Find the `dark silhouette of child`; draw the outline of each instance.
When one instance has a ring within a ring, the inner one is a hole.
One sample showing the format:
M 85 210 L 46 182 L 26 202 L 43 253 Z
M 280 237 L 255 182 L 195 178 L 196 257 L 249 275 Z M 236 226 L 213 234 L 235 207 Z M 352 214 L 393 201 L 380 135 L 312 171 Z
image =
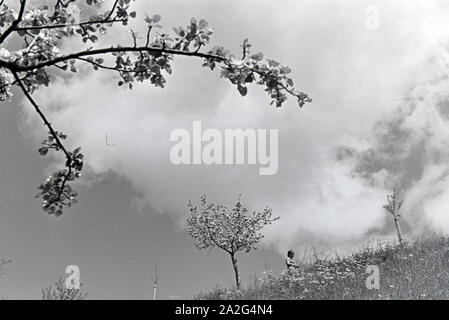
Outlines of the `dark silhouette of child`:
M 299 265 L 297 265 L 294 259 L 294 254 L 295 254 L 293 250 L 289 250 L 287 254 L 286 263 L 288 269 L 290 270 L 294 269 L 299 268 Z

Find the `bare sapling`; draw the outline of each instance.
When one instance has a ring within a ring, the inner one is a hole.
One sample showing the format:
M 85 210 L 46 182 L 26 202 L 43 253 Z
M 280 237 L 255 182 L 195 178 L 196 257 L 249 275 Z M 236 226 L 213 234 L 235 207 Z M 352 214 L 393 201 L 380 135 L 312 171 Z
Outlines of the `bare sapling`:
M 399 221 L 401 216 L 399 212 L 401 207 L 403 203 L 403 201 L 399 199 L 399 195 L 396 189 L 394 189 L 392 194 L 391 195 L 387 195 L 387 204 L 383 206 L 384 209 L 393 216 L 395 226 L 398 237 L 399 243 L 401 246 L 404 245 L 404 240 L 400 226 L 400 222 Z

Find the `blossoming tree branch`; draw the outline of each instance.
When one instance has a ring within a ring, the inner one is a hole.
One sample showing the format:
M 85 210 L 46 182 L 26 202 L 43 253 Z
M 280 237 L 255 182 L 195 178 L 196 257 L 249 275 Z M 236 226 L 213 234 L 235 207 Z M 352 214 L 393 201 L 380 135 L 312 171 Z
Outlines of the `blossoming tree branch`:
M 219 69 L 221 77 L 229 80 L 243 97 L 247 94 L 247 84 L 255 83 L 263 87 L 275 106 L 280 108 L 289 96 L 295 98 L 300 107 L 311 101 L 308 95 L 295 89 L 293 81 L 289 76 L 291 70 L 278 62 L 264 58 L 262 53 L 250 53 L 251 44 L 245 39 L 242 44 L 239 56 L 234 55 L 220 45 L 207 49 L 213 32 L 206 21 L 192 18 L 186 27 L 175 27 L 169 32 L 164 32 L 160 24 L 161 17 L 157 15 L 146 15 L 145 21 L 147 25 L 141 38 L 136 31 L 131 30 L 129 42 L 106 47 L 98 46 L 99 37 L 105 37 L 115 24 L 127 29 L 128 21 L 137 17 L 137 13 L 132 11 L 131 0 L 113 0 L 109 1 L 91 0 L 62 0 L 46 1 L 47 5 L 33 6 L 26 0 L 15 1 L 11 8 L 5 0 L 0 0 L 0 101 L 8 100 L 12 95 L 12 88 L 17 87 L 29 102 L 48 130 L 48 135 L 43 141 L 38 151 L 44 157 L 49 151 L 62 153 L 65 159 L 65 167 L 55 172 L 43 183 L 38 187 L 39 191 L 37 197 L 41 197 L 43 210 L 52 215 L 58 216 L 62 214 L 64 209 L 76 203 L 77 193 L 72 188 L 71 183 L 80 178 L 84 159 L 81 148 L 72 149 L 63 143 L 67 136 L 52 124 L 45 114 L 41 105 L 32 96 L 33 92 L 41 86 L 50 86 L 54 77 L 63 72 L 77 74 L 79 64 L 90 64 L 94 70 L 106 70 L 118 74 L 118 85 L 133 89 L 133 82 L 147 82 L 154 86 L 163 88 L 166 82 L 165 75 L 172 73 L 171 63 L 176 56 L 184 56 L 201 59 L 204 67 L 211 70 Z M 79 39 L 77 48 L 68 53 L 61 53 L 65 42 L 70 38 Z M 85 18 L 80 20 L 80 11 Z

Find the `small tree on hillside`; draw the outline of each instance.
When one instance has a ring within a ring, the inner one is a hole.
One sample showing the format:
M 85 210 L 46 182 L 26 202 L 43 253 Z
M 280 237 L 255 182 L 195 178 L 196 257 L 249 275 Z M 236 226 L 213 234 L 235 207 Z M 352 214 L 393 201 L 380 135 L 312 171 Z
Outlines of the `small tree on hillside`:
M 190 236 L 194 238 L 196 247 L 200 249 L 212 248 L 216 247 L 226 252 L 230 255 L 235 275 L 236 286 L 239 290 L 241 284 L 237 261 L 235 256 L 238 251 L 246 251 L 247 253 L 253 249 L 257 249 L 256 244 L 265 236 L 259 231 L 280 217 L 272 217 L 272 209 L 267 207 L 261 212 L 257 212 L 249 213 L 249 209 L 242 205 L 240 197 L 232 210 L 229 210 L 224 206 L 206 202 L 206 196 L 201 197 L 201 207 L 199 208 L 189 203 L 191 216 L 187 220 L 187 231 Z
M 384 209 L 393 216 L 394 222 L 398 237 L 399 242 L 400 246 L 404 244 L 404 241 L 401 230 L 399 220 L 401 216 L 399 212 L 400 209 L 404 201 L 400 200 L 399 201 L 399 196 L 397 191 L 398 190 L 394 189 L 392 194 L 391 195 L 387 195 L 387 204 L 383 206 Z

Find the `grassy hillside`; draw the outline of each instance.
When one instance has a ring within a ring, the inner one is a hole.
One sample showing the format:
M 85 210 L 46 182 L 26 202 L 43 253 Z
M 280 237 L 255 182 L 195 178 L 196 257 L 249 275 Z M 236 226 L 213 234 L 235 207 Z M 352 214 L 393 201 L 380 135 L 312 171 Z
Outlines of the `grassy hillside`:
M 255 284 L 242 290 L 217 288 L 209 292 L 197 295 L 196 299 L 449 299 L 449 238 L 441 236 L 432 236 L 432 237 L 414 240 L 403 247 L 395 245 L 388 245 L 374 249 L 365 249 L 348 256 L 327 260 L 319 260 L 312 263 L 305 264 L 296 272 L 283 271 L 279 276 L 267 269 Z M 366 280 L 369 274 L 365 273 L 367 265 L 375 265 L 379 267 L 380 275 L 380 288 L 368 290 L 366 286 Z

